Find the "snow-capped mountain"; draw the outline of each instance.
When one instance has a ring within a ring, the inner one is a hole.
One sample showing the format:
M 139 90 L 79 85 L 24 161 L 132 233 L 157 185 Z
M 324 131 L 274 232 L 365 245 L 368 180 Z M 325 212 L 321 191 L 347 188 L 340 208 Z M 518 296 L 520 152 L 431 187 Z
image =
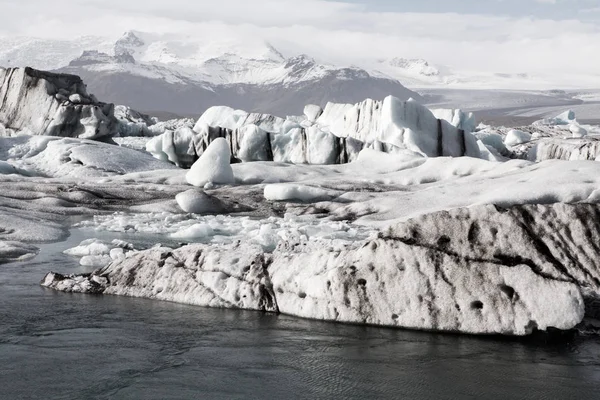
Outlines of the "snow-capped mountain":
M 419 94 L 406 88 L 396 79 L 356 67 L 340 67 L 320 62 L 306 55 L 285 56 L 268 43 L 210 42 L 184 38 L 160 36 L 135 32 L 129 32 L 115 42 L 109 50 L 104 43 L 100 50 L 93 48 L 86 49 L 57 70 L 81 76 L 88 85 L 89 90 L 101 98 L 149 112 L 163 111 L 186 115 L 198 115 L 211 106 L 222 105 L 251 110 L 257 110 L 283 116 L 301 114 L 304 106 L 310 102 L 323 106 L 329 101 L 344 103 L 354 103 L 368 97 L 380 100 L 391 94 L 405 100 L 409 98 L 422 99 Z M 40 69 L 46 66 L 35 65 Z
M 225 105 L 246 110 L 266 112 L 282 116 L 301 114 L 305 104 L 312 103 L 323 106 L 328 102 L 355 103 L 367 98 L 381 100 L 390 94 L 404 100 L 411 97 L 426 102 L 421 95 L 404 87 L 419 88 L 419 92 L 433 88 L 499 89 L 520 89 L 524 87 L 551 88 L 553 79 L 525 74 L 510 74 L 455 71 L 445 66 L 432 64 L 425 60 L 398 57 L 358 61 L 356 66 L 336 65 L 301 54 L 285 54 L 267 42 L 252 38 L 216 39 L 136 32 L 128 32 L 120 38 L 85 37 L 74 40 L 55 40 L 24 38 L 3 38 L 0 42 L 0 67 L 29 66 L 44 70 L 56 70 L 81 76 L 88 85 L 90 91 L 99 97 L 118 104 L 124 104 L 148 112 L 166 112 L 181 115 L 197 116 L 209 107 L 216 105 Z

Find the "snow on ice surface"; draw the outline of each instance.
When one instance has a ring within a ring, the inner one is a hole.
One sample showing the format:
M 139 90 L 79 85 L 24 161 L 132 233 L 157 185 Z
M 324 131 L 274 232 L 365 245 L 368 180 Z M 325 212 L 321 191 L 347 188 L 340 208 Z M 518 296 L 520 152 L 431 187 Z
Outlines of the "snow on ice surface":
M 130 149 L 93 141 L 76 139 L 41 137 L 16 137 L 12 138 L 0 138 L 0 158 L 4 158 L 13 166 L 27 171 L 54 177 L 96 177 L 117 175 L 161 169 L 176 169 L 172 164 L 160 161 L 147 154 Z
M 291 184 L 272 184 L 266 186 L 264 190 L 265 198 L 271 201 L 290 201 L 315 202 L 327 200 L 331 200 L 335 196 L 335 192 L 328 190 L 303 185 Z

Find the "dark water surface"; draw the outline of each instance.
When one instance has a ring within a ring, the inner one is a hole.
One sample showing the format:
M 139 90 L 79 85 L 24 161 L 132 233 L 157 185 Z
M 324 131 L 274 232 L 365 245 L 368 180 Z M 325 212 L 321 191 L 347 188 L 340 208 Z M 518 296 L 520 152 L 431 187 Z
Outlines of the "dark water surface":
M 600 399 L 600 339 L 576 339 L 570 343 L 554 344 L 452 335 L 444 335 L 367 327 L 341 325 L 259 313 L 209 309 L 139 299 L 65 294 L 41 288 L 39 282 L 48 270 L 69 273 L 85 271 L 75 261 L 59 252 L 79 243 L 82 238 L 80 232 L 64 243 L 44 246 L 41 254 L 33 261 L 0 265 L 0 399 L 258 399 L 335 398 L 372 399 L 381 398 L 430 399 Z

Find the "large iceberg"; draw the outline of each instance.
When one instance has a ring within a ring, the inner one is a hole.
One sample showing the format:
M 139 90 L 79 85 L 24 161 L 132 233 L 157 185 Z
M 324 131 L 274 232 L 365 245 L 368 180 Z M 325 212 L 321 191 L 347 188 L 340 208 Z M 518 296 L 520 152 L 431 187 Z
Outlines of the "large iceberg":
M 596 244 L 600 238 L 600 208 L 596 205 L 581 204 L 575 205 L 520 206 L 504 209 L 494 206 L 480 206 L 428 214 L 390 227 L 375 238 L 351 242 L 335 239 L 306 240 L 297 236 L 282 241 L 271 255 L 260 247 L 236 242 L 218 245 L 188 245 L 178 249 L 158 248 L 131 254 L 124 260 L 117 261 L 89 275 L 69 276 L 49 273 L 41 284 L 58 290 L 139 296 L 206 306 L 270 311 L 317 319 L 440 331 L 491 334 L 527 335 L 537 330 L 573 328 L 583 320 L 585 309 L 584 295 L 600 290 L 599 250 Z
M 92 95 L 88 95 L 85 84 L 78 76 L 38 71 L 31 68 L 0 69 L 0 126 L 3 126 L 4 135 L 13 133 L 19 134 L 70 137 L 86 139 L 95 139 L 112 136 L 116 133 L 118 123 L 114 115 L 114 105 L 101 103 Z
M 282 118 L 266 114 L 251 113 L 222 106 L 209 108 L 200 118 L 192 130 L 184 128 L 168 132 L 151 140 L 146 149 L 157 158 L 168 160 L 177 164 L 187 166 L 201 155 L 216 138 L 225 138 L 229 143 L 233 157 L 241 161 L 271 161 L 301 164 L 340 164 L 354 161 L 363 148 L 371 148 L 390 153 L 409 152 L 428 157 L 445 156 L 458 157 L 462 156 L 481 157 L 481 152 L 477 139 L 471 134 L 474 124 L 473 116 L 458 110 L 435 110 L 440 119 L 430 110 L 413 100 L 405 101 L 390 96 L 382 101 L 366 100 L 355 105 L 328 103 L 324 110 L 314 106 L 306 106 L 305 116 Z

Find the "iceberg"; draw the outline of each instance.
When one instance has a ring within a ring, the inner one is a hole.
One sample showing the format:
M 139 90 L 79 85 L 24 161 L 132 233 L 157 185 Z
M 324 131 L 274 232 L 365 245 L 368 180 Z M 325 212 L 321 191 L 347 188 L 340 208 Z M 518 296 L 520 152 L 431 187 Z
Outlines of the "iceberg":
M 188 165 L 204 153 L 212 141 L 222 137 L 228 142 L 233 158 L 243 162 L 264 161 L 324 165 L 349 163 L 355 160 L 362 149 L 370 148 L 389 153 L 409 151 L 428 157 L 446 156 L 457 157 L 463 156 L 482 157 L 478 142 L 471 132 L 474 128 L 474 117 L 459 110 L 435 110 L 435 113 L 413 100 L 405 101 L 390 96 L 382 101 L 366 100 L 355 105 L 328 103 L 324 109 L 313 105 L 305 107 L 305 116 L 282 118 L 266 114 L 251 113 L 226 107 L 212 107 L 201 116 L 192 130 L 184 128 L 166 132 L 150 141 L 145 149 L 157 158 L 170 161 L 181 166 Z
M 0 125 L 4 125 L 4 133 L 69 137 L 85 139 L 97 139 L 112 136 L 116 134 L 118 122 L 114 115 L 114 105 L 101 103 L 92 95 L 88 95 L 85 84 L 78 76 L 38 71 L 31 68 L 0 69 Z
M 600 269 L 598 249 L 600 208 L 596 205 L 582 204 L 572 205 L 557 204 L 509 207 L 479 206 L 427 214 L 389 227 L 375 238 L 353 241 L 320 238 L 305 241 L 300 235 L 283 239 L 271 255 L 259 246 L 238 242 L 216 245 L 188 245 L 176 249 L 156 248 L 132 254 L 124 260 L 115 262 L 89 275 L 71 276 L 50 273 L 42 280 L 43 285 L 57 290 L 145 297 L 213 307 L 236 308 L 277 312 L 309 318 L 342 322 L 371 324 L 425 330 L 480 334 L 527 335 L 536 330 L 571 329 L 582 321 L 585 311 L 584 293 L 600 290 Z
M 223 138 L 216 138 L 209 146 L 199 159 L 194 164 L 186 175 L 186 179 L 189 184 L 199 187 L 203 187 L 208 184 L 232 184 L 236 181 L 230 164 L 231 154 L 229 147 L 229 143 Z

